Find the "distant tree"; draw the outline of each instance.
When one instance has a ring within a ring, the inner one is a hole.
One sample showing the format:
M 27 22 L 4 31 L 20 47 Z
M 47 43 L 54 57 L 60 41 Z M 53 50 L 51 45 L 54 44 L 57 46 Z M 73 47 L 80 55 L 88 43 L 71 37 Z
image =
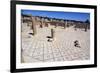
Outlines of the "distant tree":
M 84 22 L 90 24 L 90 21 L 88 19 Z

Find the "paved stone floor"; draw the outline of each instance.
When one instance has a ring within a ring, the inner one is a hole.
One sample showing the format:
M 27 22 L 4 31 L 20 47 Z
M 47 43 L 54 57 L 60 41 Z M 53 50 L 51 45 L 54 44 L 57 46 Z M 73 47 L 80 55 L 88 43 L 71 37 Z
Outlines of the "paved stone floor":
M 90 31 L 84 32 L 83 29 L 78 29 L 76 32 L 73 27 L 73 26 L 70 27 L 65 29 L 59 26 L 60 27 L 54 28 L 53 27 L 53 26 L 46 27 L 40 28 L 37 26 L 37 34 L 34 36 L 28 33 L 32 33 L 32 32 L 31 28 L 24 23 L 23 25 L 22 23 L 22 53 L 21 51 L 22 55 L 21 57 L 22 61 L 20 62 L 26 63 L 43 62 L 48 62 L 61 61 L 65 61 L 82 60 L 88 60 L 90 57 Z M 46 37 L 51 35 L 51 29 L 52 27 L 55 31 L 55 40 L 52 42 L 48 42 L 47 40 L 49 39 Z M 78 40 L 81 47 L 79 48 L 74 46 L 74 41 L 77 40 Z

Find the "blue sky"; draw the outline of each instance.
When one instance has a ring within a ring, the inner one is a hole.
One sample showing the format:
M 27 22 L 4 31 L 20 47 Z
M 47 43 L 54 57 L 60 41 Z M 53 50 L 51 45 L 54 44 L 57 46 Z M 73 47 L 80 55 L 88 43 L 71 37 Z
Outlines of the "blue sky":
M 21 10 L 21 14 L 32 14 L 34 16 L 39 16 L 48 17 L 62 19 L 67 19 L 81 21 L 86 21 L 87 19 L 90 20 L 90 13 L 84 13 L 80 12 L 82 13 L 78 12 L 62 12 L 58 11 L 60 12 L 56 11 L 58 12 L 54 11 L 46 11 L 32 10 Z

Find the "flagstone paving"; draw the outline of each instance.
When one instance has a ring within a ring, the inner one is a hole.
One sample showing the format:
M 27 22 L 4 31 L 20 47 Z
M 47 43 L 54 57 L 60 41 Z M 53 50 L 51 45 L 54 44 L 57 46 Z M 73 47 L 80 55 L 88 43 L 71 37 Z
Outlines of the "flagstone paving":
M 31 36 L 32 31 L 30 27 L 26 24 L 22 24 L 22 38 L 21 36 L 22 40 L 22 62 L 26 63 L 43 62 L 47 62 L 62 61 L 66 61 L 83 60 L 89 60 L 90 58 L 90 31 L 84 32 L 83 29 L 78 29 L 76 32 L 73 27 L 73 26 L 70 27 L 65 29 L 59 26 L 60 27 L 55 28 L 52 26 L 40 28 L 37 25 L 37 34 L 33 36 L 32 34 Z M 46 41 L 48 40 L 47 36 L 51 36 L 51 29 L 52 27 L 55 31 L 55 40 L 51 42 Z M 77 40 L 79 41 L 79 45 L 82 47 L 79 48 L 74 46 L 74 41 Z

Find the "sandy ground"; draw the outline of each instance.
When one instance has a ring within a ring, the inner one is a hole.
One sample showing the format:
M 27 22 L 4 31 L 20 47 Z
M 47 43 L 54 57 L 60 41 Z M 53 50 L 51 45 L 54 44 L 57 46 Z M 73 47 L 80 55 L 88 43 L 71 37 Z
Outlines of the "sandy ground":
M 70 27 L 65 29 L 59 26 L 60 27 L 55 28 L 52 26 L 40 28 L 37 25 L 37 34 L 33 36 L 34 35 L 28 34 L 33 32 L 32 31 L 31 28 L 24 23 L 23 25 L 22 23 L 22 53 L 21 51 L 22 55 L 22 62 L 25 63 L 43 62 L 48 62 L 61 61 L 65 61 L 82 60 L 88 60 L 90 57 L 90 31 L 85 32 L 81 29 L 78 29 L 76 32 L 73 27 L 73 26 Z M 52 27 L 55 31 L 55 40 L 51 42 L 46 41 L 48 40 L 47 36 L 51 36 L 51 29 Z M 74 41 L 77 40 L 79 41 L 80 48 L 74 46 Z

